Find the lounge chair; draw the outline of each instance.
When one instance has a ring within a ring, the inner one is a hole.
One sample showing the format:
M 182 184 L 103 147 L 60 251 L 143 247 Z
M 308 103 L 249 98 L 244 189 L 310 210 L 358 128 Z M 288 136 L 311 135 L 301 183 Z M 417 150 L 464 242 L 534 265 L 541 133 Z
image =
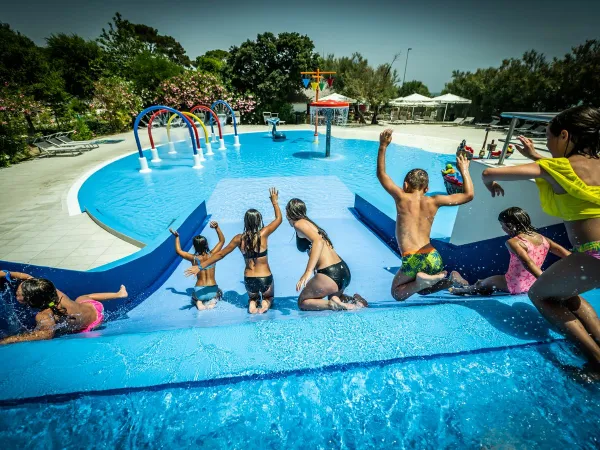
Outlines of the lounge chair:
M 271 114 L 271 118 L 278 118 L 278 113 L 269 113 Z M 287 123 L 284 121 L 280 120 L 279 123 L 280 125 L 284 125 Z
M 76 141 L 71 139 L 67 134 L 73 133 L 71 132 L 67 132 L 69 133 L 59 134 L 56 135 L 56 139 L 57 139 L 65 144 L 75 145 L 90 146 L 90 148 L 98 148 L 99 144 L 94 140 L 82 141 Z
M 84 149 L 80 147 L 74 147 L 70 146 L 68 147 L 58 147 L 46 141 L 39 141 L 37 142 L 33 142 L 33 145 L 37 147 L 40 151 L 40 155 L 37 157 L 44 157 L 55 156 L 61 154 L 69 154 L 72 156 L 78 155 L 83 153 Z
M 97 148 L 93 146 L 90 146 L 90 144 L 85 144 L 81 145 L 77 144 L 68 144 L 61 141 L 56 138 L 46 138 L 45 141 L 58 148 L 80 148 L 82 151 L 86 151 L 91 150 L 95 148 Z
M 467 119 L 460 117 L 458 118 L 457 118 L 453 121 L 443 126 L 455 126 L 460 125 Z
M 526 133 L 530 131 L 535 127 L 536 123 L 534 122 L 531 123 L 518 128 L 515 128 L 513 131 L 513 135 L 516 134 L 522 134 Z M 508 127 L 505 129 L 507 130 L 510 128 Z
M 475 118 L 473 117 L 468 117 L 459 125 L 464 125 L 462 126 L 468 125 L 472 125 L 473 122 Z
M 491 121 L 493 122 L 487 123 L 489 124 L 481 123 L 475 124 L 475 127 L 491 128 L 495 129 L 504 128 L 504 126 L 500 125 L 499 126 L 500 121 L 499 119 L 495 119 Z
M 271 112 L 263 112 L 263 118 L 265 125 L 269 125 L 268 121 L 272 116 Z

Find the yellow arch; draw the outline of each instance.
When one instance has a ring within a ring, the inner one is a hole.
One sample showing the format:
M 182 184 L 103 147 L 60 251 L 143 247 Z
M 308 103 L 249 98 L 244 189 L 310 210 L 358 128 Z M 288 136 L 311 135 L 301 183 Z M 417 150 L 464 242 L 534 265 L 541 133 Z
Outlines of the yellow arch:
M 204 124 L 202 120 L 192 113 L 188 112 L 182 112 L 183 115 L 190 117 L 198 122 L 202 127 L 204 131 L 205 143 L 210 143 L 207 129 Z M 169 119 L 167 123 L 167 132 L 168 140 L 171 141 L 170 133 L 170 129 L 171 123 L 174 118 L 179 116 L 177 114 L 173 114 Z

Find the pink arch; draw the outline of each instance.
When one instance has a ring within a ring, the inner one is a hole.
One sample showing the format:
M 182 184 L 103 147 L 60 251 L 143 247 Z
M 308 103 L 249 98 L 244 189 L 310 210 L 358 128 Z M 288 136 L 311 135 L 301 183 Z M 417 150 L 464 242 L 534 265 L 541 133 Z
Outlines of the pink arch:
M 169 112 L 171 111 L 165 109 L 161 109 L 153 113 L 149 120 L 148 125 L 148 131 L 151 148 L 155 149 L 154 141 L 152 134 L 152 123 L 155 117 L 156 117 L 162 113 Z M 184 115 L 184 118 L 190 123 L 194 130 L 195 135 L 198 149 L 200 149 L 200 143 L 199 134 L 196 126 L 194 122 L 190 120 Z
M 218 126 L 219 136 L 220 139 L 224 139 L 223 138 L 220 121 L 219 121 L 218 117 L 214 111 L 210 108 L 206 106 L 202 105 L 195 105 L 189 112 L 193 113 L 197 110 L 207 111 L 211 114 Z

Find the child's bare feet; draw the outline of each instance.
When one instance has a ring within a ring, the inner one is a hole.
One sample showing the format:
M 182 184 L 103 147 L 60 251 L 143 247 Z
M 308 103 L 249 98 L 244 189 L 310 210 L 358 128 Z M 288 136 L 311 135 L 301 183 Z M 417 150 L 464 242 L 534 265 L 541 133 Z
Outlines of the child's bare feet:
M 352 310 L 362 308 L 363 306 L 348 302 L 344 302 L 337 296 L 332 296 L 330 300 L 332 308 L 332 310 Z
M 436 284 L 446 278 L 448 272 L 444 271 L 437 274 L 433 275 L 426 274 L 422 272 L 417 273 L 416 280 L 423 289 L 434 286 Z
M 195 304 L 198 310 L 203 310 L 207 309 L 204 305 L 202 301 L 196 300 Z
M 360 295 L 356 293 L 353 296 L 353 298 L 357 306 L 363 307 L 367 307 L 369 306 L 367 301 Z
M 449 278 L 453 283 L 455 288 L 456 287 L 460 287 L 469 286 L 469 282 L 462 277 L 457 271 L 452 271 Z
M 121 286 L 118 292 L 117 291 L 118 297 L 119 298 L 124 298 L 128 297 L 128 293 L 124 285 L 121 285 Z
M 255 300 L 251 300 L 249 303 L 249 305 L 248 309 L 250 314 L 256 314 L 258 311 L 257 304 Z

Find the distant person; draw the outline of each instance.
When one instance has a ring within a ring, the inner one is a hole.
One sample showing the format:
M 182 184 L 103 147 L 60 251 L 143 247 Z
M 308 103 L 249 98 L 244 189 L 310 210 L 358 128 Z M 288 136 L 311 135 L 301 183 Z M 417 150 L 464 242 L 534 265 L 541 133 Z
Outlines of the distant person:
M 128 296 L 125 286 L 121 285 L 120 290 L 114 293 L 102 293 L 88 294 L 80 296 L 74 301 L 65 294 L 56 288 L 52 282 L 46 279 L 32 277 L 26 274 L 16 272 L 0 271 L 0 277 L 13 278 L 22 280 L 16 291 L 16 300 L 21 304 L 41 311 L 35 316 L 36 326 L 33 331 L 1 339 L 0 344 L 8 344 L 20 342 L 51 339 L 58 335 L 74 333 L 89 332 L 98 327 L 102 322 L 104 318 L 102 301 L 124 298 Z
M 268 261 L 268 237 L 282 224 L 282 215 L 278 203 L 278 191 L 272 187 L 269 192 L 276 218 L 267 226 L 263 226 L 263 221 L 261 213 L 255 209 L 251 209 L 246 212 L 244 218 L 244 232 L 235 236 L 225 248 L 212 254 L 198 265 L 193 266 L 185 271 L 187 276 L 196 275 L 204 268 L 214 264 L 222 259 L 236 248 L 240 250 L 245 260 L 244 282 L 249 298 L 248 312 L 252 314 L 261 314 L 267 312 L 272 305 L 274 296 L 274 283 L 272 273 Z
M 485 169 L 482 175 L 484 183 L 493 196 L 504 195 L 504 190 L 497 182 L 535 179 L 538 186 L 542 208 L 546 214 L 563 218 L 569 239 L 573 247 L 572 254 L 554 264 L 541 275 L 529 290 L 529 298 L 547 320 L 557 327 L 578 345 L 596 369 L 600 369 L 600 322 L 595 309 L 578 294 L 600 287 L 600 110 L 589 106 L 578 106 L 561 112 L 550 121 L 546 131 L 546 145 L 553 158 L 544 158 L 536 152 L 533 142 L 522 136 L 517 137 L 522 145 L 517 147 L 518 151 L 535 162 L 530 164 Z
M 451 293 L 457 295 L 489 295 L 496 291 L 509 293 L 514 295 L 527 293 L 536 280 L 542 273 L 542 266 L 549 251 L 563 259 L 571 253 L 558 244 L 540 234 L 531 224 L 531 219 L 525 211 L 517 207 L 512 207 L 501 212 L 498 219 L 504 232 L 511 238 L 505 243 L 510 255 L 510 261 L 508 269 L 505 275 L 495 275 L 479 281 L 473 285 L 461 287 L 450 288 Z M 464 280 L 458 274 L 454 273 L 454 279 Z
M 444 268 L 441 256 L 430 242 L 430 232 L 435 215 L 440 207 L 466 204 L 474 198 L 473 184 L 469 172 L 469 160 L 462 155 L 457 156 L 457 167 L 463 178 L 464 192 L 448 195 L 427 196 L 429 178 L 427 172 L 421 169 L 414 169 L 408 172 L 404 180 L 403 188 L 398 187 L 386 172 L 385 162 L 386 150 L 392 139 L 392 130 L 388 129 L 381 133 L 377 165 L 377 176 L 381 184 L 395 201 L 397 213 L 396 237 L 402 257 L 402 265 L 394 278 L 391 291 L 394 299 L 401 302 L 416 293 L 427 294 L 448 288 L 454 284 L 453 279 L 447 279 L 447 273 Z
M 175 236 L 175 247 L 176 253 L 184 259 L 191 262 L 193 266 L 204 266 L 197 274 L 197 280 L 194 288 L 193 301 L 198 310 L 202 310 L 211 309 L 215 307 L 222 296 L 222 292 L 219 288 L 215 278 L 215 264 L 210 265 L 206 265 L 205 262 L 212 254 L 221 250 L 225 242 L 225 238 L 217 222 L 213 221 L 209 224 L 216 232 L 219 240 L 217 244 L 210 250 L 207 238 L 200 235 L 193 237 L 194 254 L 182 251 L 180 243 L 179 233 L 170 228 L 170 232 Z
M 310 219 L 308 218 L 306 205 L 302 200 L 295 198 L 289 201 L 286 207 L 286 217 L 296 233 L 296 243 L 299 251 L 308 253 L 309 257 L 305 271 L 296 285 L 296 290 L 301 291 L 298 300 L 298 307 L 303 310 L 350 310 L 368 306 L 367 302 L 357 293 L 352 297 L 343 294 L 351 280 L 351 274 L 348 266 L 335 251 L 332 243 L 327 233 Z

